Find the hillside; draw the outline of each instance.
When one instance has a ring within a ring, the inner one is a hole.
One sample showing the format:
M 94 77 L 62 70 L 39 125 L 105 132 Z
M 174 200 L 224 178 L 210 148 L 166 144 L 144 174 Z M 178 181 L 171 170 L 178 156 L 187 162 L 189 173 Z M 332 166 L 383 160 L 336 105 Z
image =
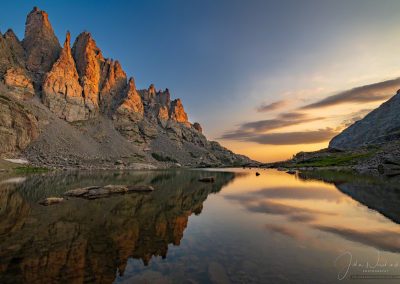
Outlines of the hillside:
M 400 110 L 400 94 L 398 91 L 397 94 L 367 115 L 366 117 L 353 124 L 331 140 L 329 144 L 329 148 L 342 149 L 352 149 L 370 145 L 376 145 L 400 139 L 400 118 L 399 114 Z

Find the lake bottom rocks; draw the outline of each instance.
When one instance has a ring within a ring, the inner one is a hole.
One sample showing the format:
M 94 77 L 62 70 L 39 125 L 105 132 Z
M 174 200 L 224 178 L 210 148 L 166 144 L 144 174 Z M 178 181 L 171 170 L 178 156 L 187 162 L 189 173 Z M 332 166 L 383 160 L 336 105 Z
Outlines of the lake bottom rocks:
M 78 197 L 88 199 L 94 199 L 106 197 L 116 194 L 122 194 L 136 192 L 150 192 L 154 190 L 153 186 L 143 185 L 107 185 L 105 186 L 93 186 L 82 188 L 73 189 L 68 191 L 64 193 L 65 196 L 74 197 Z

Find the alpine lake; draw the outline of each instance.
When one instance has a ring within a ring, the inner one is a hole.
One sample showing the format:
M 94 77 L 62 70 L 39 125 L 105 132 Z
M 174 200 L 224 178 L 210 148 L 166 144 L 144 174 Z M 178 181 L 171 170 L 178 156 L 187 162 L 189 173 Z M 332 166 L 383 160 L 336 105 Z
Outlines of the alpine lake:
M 0 283 L 355 283 L 400 283 L 400 180 L 396 177 L 377 177 L 325 171 L 302 172 L 291 174 L 271 169 L 178 169 L 174 170 L 102 172 L 54 172 L 24 175 L 0 175 Z M 110 185 L 151 185 L 155 191 L 120 194 L 98 199 L 68 198 L 61 203 L 49 206 L 40 205 L 39 201 L 47 197 L 62 197 L 67 190 L 96 185 Z M 214 183 L 199 182 L 200 177 L 215 177 Z

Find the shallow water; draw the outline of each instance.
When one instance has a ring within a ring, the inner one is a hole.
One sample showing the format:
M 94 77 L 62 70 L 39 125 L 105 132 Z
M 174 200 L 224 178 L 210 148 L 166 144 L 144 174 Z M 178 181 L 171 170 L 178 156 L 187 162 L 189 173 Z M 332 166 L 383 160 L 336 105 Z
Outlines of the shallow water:
M 291 175 L 273 170 L 258 170 L 262 174 L 256 178 L 254 170 L 228 169 L 222 170 L 194 170 L 79 173 L 54 173 L 24 177 L 0 177 L 0 283 L 114 283 L 354 283 L 353 277 L 369 277 L 368 283 L 397 283 L 400 279 L 400 185 L 397 179 L 383 179 L 325 172 Z M 152 184 L 155 192 L 129 194 L 94 200 L 70 199 L 61 204 L 45 207 L 37 204 L 44 197 L 63 195 L 66 190 L 86 186 L 108 184 Z M 198 182 L 198 177 L 216 176 L 216 182 L 212 184 Z M 377 277 L 399 278 L 385 281 Z

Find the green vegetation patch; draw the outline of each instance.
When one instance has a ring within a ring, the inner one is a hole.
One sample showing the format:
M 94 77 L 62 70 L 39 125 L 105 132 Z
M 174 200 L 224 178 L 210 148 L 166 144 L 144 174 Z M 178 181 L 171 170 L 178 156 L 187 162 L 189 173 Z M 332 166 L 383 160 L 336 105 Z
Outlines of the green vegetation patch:
M 152 155 L 152 157 L 158 161 L 165 162 L 172 162 L 176 163 L 179 162 L 175 159 L 168 156 L 165 156 L 161 154 L 155 153 L 154 152 L 150 155 Z
M 351 154 L 353 153 L 339 155 L 325 156 L 321 157 L 317 157 L 297 163 L 296 162 L 295 166 L 300 167 L 317 167 L 340 166 L 344 166 L 355 165 L 361 159 L 367 158 L 373 154 L 373 152 L 370 152 L 366 153 L 361 153 Z
M 40 173 L 47 172 L 50 170 L 47 168 L 42 167 L 24 166 L 21 166 L 14 168 L 14 172 L 17 173 L 23 174 L 24 173 Z

